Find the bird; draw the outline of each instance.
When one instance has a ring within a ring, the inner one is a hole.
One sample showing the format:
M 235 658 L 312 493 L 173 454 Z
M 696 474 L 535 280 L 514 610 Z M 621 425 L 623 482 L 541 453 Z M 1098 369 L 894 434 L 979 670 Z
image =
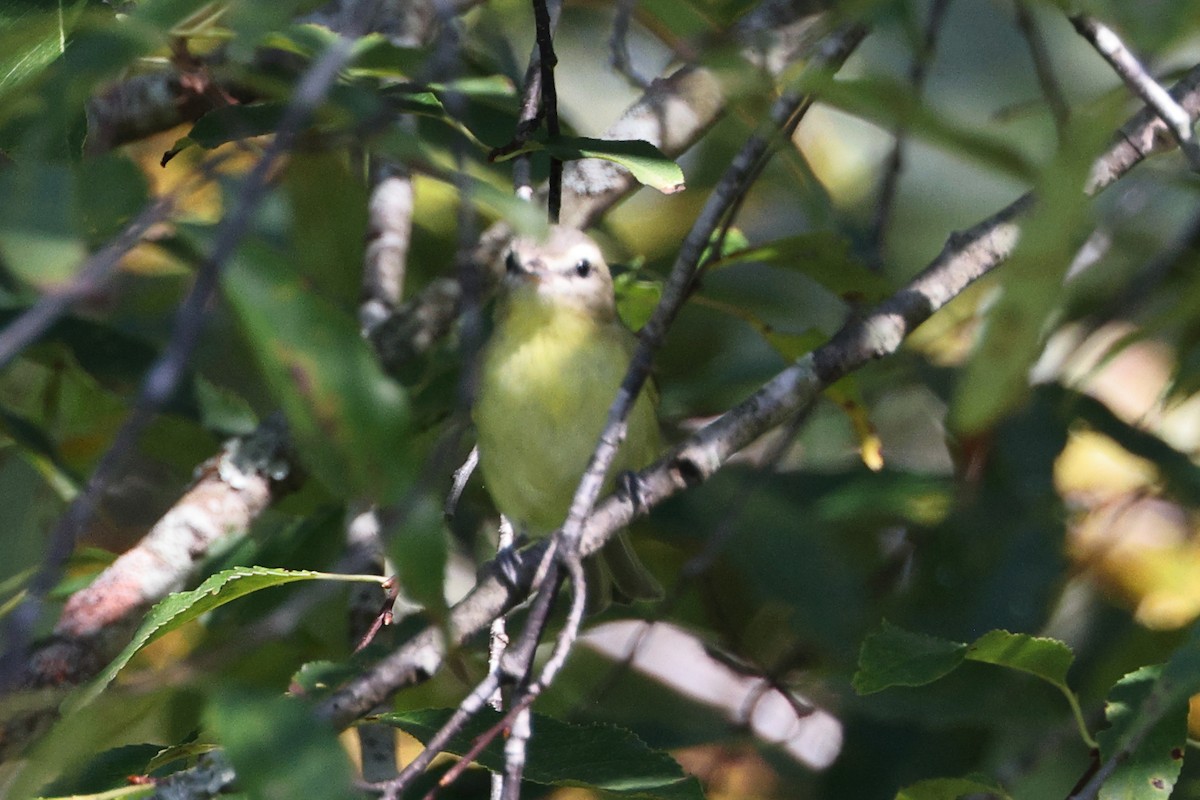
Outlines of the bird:
M 554 224 L 543 238 L 515 237 L 505 256 L 505 274 L 495 308 L 493 331 L 482 352 L 477 397 L 472 413 L 483 481 L 498 511 L 530 539 L 543 538 L 562 525 L 634 352 L 636 338 L 618 316 L 611 273 L 599 246 L 587 233 Z M 598 613 L 612 598 L 622 602 L 662 599 L 663 589 L 634 552 L 626 531 L 622 530 L 584 564 L 589 613 Z M 608 473 L 612 477 L 649 465 L 661 450 L 656 391 L 648 385 L 638 396 L 628 416 L 626 436 Z M 604 490 L 611 490 L 614 480 L 610 476 Z

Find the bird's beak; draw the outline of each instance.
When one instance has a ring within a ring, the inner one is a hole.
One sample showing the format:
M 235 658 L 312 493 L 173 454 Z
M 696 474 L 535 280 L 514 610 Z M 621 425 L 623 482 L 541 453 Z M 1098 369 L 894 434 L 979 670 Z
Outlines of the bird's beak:
M 523 261 L 514 253 L 508 253 L 505 264 L 507 277 L 517 282 L 538 284 L 543 281 L 547 273 L 546 266 L 540 258 L 535 258 L 529 261 Z

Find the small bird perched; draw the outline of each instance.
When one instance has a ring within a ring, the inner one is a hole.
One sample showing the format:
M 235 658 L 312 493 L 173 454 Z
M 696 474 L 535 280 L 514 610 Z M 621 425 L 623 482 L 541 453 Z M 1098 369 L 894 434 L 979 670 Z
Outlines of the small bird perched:
M 635 347 L 635 337 L 617 315 L 612 278 L 597 243 L 579 230 L 553 225 L 544 241 L 518 237 L 506 256 L 506 275 L 497 307 L 495 329 L 483 353 L 478 396 L 473 412 L 478 435 L 479 463 L 485 484 L 499 511 L 531 537 L 545 537 L 564 522 L 577 487 L 598 439 Z M 635 555 L 624 530 L 585 564 L 590 608 L 596 612 L 612 594 L 611 583 L 628 601 L 661 599 L 662 588 Z M 660 438 L 652 389 L 641 392 L 629 415 L 627 434 L 610 470 L 609 476 L 648 465 L 658 453 Z

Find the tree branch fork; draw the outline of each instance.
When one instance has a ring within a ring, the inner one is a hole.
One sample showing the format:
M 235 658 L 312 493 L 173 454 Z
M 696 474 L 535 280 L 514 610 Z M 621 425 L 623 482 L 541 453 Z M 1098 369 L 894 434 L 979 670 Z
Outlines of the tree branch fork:
M 660 460 L 638 473 L 638 501 L 617 493 L 601 500 L 581 525 L 578 553 L 585 557 L 598 551 L 614 533 L 674 495 L 707 481 L 737 452 L 809 406 L 833 382 L 873 361 L 896 353 L 911 332 L 970 285 L 1009 258 L 1020 236 L 1020 221 L 1036 204 L 1033 195 L 1028 193 L 973 227 L 950 235 L 938 256 L 903 288 L 865 315 L 851 319 L 826 343 L 780 372 L 751 396 L 669 451 Z M 432 625 L 357 678 L 349 682 L 319 706 L 318 714 L 339 727 L 348 725 L 396 691 L 432 676 L 448 652 L 487 628 L 490 621 L 528 599 L 536 570 L 551 543 L 546 539 L 527 549 L 518 563 L 515 580 L 508 582 L 493 570 L 485 571 L 476 587 L 452 609 L 444 631 Z M 1175 141 L 1165 134 L 1165 123 L 1150 109 L 1133 116 L 1095 163 L 1085 191 L 1092 195 L 1115 181 L 1149 155 L 1169 149 Z M 1200 113 L 1200 66 L 1195 66 L 1178 83 L 1172 93 L 1194 121 Z

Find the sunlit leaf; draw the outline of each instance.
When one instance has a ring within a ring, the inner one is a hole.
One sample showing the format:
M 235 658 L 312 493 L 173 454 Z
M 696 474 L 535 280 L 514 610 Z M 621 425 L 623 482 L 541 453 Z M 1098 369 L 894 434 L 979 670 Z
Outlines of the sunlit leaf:
M 1027 634 L 1014 634 L 1007 631 L 995 630 L 989 632 L 970 645 L 966 654 L 966 659 L 1003 666 L 1032 674 L 1065 690 L 1067 672 L 1074 659 L 1073 651 L 1060 641 L 1049 638 L 1034 637 Z
M 333 575 L 319 572 L 275 569 L 260 567 L 243 567 L 228 570 L 212 575 L 195 589 L 169 595 L 151 609 L 128 645 L 94 680 L 73 694 L 64 705 L 64 713 L 72 713 L 93 700 L 110 684 L 117 674 L 142 648 L 166 634 L 212 610 L 251 593 L 300 581 L 323 580 L 356 580 L 379 582 L 379 576 L 359 576 Z
M 863 400 L 857 382 L 848 376 L 826 390 L 826 394 L 846 416 L 858 442 L 860 456 L 864 464 L 873 471 L 877 472 L 884 467 L 883 444 L 877 431 L 870 419 L 868 410 Z
M 597 158 L 613 162 L 627 169 L 638 182 L 656 189 L 666 194 L 672 194 L 683 190 L 685 186 L 683 173 L 678 164 L 664 155 L 651 143 L 640 140 L 612 140 L 561 136 L 544 142 L 531 141 L 521 148 L 505 154 L 505 160 L 521 153 L 543 149 L 556 158 L 567 161 L 589 158 Z
M 1187 741 L 1187 701 L 1177 696 L 1169 699 L 1158 694 L 1163 670 L 1157 665 L 1142 668 L 1123 677 L 1113 688 L 1106 701 L 1105 716 L 1110 725 L 1098 735 L 1101 760 L 1118 759 L 1118 763 L 1099 791 L 1101 800 L 1140 800 L 1169 797 L 1181 772 Z

